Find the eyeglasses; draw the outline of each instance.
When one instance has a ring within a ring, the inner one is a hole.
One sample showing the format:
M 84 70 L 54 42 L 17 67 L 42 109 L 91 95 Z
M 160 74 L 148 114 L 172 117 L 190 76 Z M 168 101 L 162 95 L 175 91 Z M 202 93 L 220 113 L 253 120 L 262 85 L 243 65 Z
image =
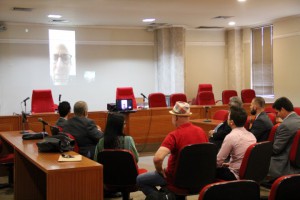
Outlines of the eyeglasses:
M 57 62 L 60 57 L 61 59 L 61 61 L 65 63 L 71 62 L 70 61 L 72 57 L 70 54 L 54 54 L 54 58 L 53 56 L 54 62 Z

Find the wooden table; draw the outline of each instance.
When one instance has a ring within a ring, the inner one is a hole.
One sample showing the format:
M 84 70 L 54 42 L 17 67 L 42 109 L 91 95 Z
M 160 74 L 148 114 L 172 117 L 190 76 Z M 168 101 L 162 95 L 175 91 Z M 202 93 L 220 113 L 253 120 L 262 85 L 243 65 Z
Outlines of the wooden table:
M 209 130 L 213 130 L 217 125 L 223 122 L 222 120 L 218 120 L 208 119 L 211 121 L 207 122 L 207 119 L 194 119 L 189 121 L 192 123 L 200 127 L 206 132 L 207 136 L 209 136 Z
M 37 140 L 23 140 L 19 131 L 14 131 L 12 132 L 0 132 L 0 135 L 6 145 L 11 145 L 14 149 L 15 156 L 14 173 L 14 198 L 17 200 L 40 200 L 65 200 L 69 199 L 76 200 L 103 200 L 103 169 L 102 165 L 85 157 L 83 157 L 81 162 L 58 162 L 59 153 L 39 153 L 36 144 Z M 70 154 L 77 154 L 74 152 L 67 152 Z

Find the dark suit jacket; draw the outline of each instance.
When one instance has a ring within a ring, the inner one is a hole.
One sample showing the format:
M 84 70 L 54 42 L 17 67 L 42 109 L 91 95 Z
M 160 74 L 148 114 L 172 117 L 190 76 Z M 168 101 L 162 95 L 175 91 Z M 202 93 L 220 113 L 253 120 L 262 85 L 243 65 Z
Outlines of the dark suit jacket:
M 249 131 L 253 133 L 257 140 L 257 142 L 266 141 L 268 138 L 269 133 L 272 127 L 273 127 L 273 123 L 272 122 L 268 116 L 265 112 L 263 112 L 258 115 L 258 116 L 253 122 L 251 129 Z
M 63 130 L 64 126 L 64 125 L 67 120 L 64 118 L 60 117 L 56 122 L 56 126 L 61 127 Z
M 213 143 L 217 146 L 217 150 L 221 149 L 222 143 L 224 139 L 231 131 L 232 130 L 230 126 L 228 124 L 226 119 L 222 124 L 212 136 L 212 137 L 209 138 L 209 142 Z
M 269 175 L 273 178 L 278 178 L 279 176 L 291 174 L 300 173 L 300 169 L 297 169 L 290 165 L 289 156 L 290 151 L 293 140 L 297 130 L 300 128 L 300 117 L 295 113 L 293 113 L 283 120 L 283 121 L 277 129 L 275 134 L 273 146 L 273 154 L 271 158 L 271 161 L 269 171 Z
M 79 147 L 79 153 L 83 155 L 92 159 L 93 159 L 95 151 L 95 147 L 99 140 L 99 139 L 103 137 L 103 133 L 97 129 L 97 127 L 93 120 L 89 119 L 90 118 L 74 116 L 73 118 L 68 119 L 64 125 L 64 127 L 63 131 L 67 133 L 69 133 L 74 136 L 77 143 Z

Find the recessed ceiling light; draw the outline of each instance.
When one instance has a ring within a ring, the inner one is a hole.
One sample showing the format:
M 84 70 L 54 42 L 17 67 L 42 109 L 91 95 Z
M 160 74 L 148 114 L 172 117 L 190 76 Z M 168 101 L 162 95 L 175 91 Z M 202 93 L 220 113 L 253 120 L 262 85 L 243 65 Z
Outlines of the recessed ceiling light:
M 154 22 L 156 20 L 153 18 L 147 18 L 142 20 L 144 21 L 142 22 Z
M 246 2 L 248 0 L 236 0 L 239 2 Z
M 232 21 L 228 23 L 228 25 L 233 26 L 236 24 L 234 21 Z
M 55 15 L 52 14 L 48 15 L 48 18 L 53 18 L 58 19 L 62 17 L 61 15 Z

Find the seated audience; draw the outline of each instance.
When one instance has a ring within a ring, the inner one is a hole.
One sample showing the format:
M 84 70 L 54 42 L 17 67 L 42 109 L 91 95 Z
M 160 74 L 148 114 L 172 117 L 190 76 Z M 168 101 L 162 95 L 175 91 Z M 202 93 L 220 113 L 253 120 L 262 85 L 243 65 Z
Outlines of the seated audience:
M 223 142 L 220 150 L 217 155 L 217 165 L 216 178 L 224 180 L 239 180 L 239 172 L 242 161 L 245 153 L 247 149 L 251 144 L 256 143 L 256 139 L 254 135 L 250 132 L 245 129 L 244 126 L 247 120 L 247 114 L 244 108 L 231 107 L 228 117 L 228 123 L 232 130 L 225 138 Z M 230 159 L 228 163 L 224 162 L 230 155 Z
M 73 109 L 74 111 L 74 117 L 73 117 L 69 119 L 65 122 L 63 131 L 69 133 L 74 136 L 79 148 L 79 153 L 89 158 L 93 159 L 96 145 L 103 136 L 103 134 L 99 126 L 96 125 L 94 121 L 88 118 L 87 119 L 88 113 L 88 107 L 85 101 L 79 101 L 77 102 L 76 102 Z
M 273 126 L 273 124 L 266 112 L 264 112 L 265 100 L 261 97 L 254 97 L 252 101 L 250 107 L 251 113 L 254 117 L 253 121 L 250 121 L 249 131 L 253 133 L 257 140 L 257 142 L 266 141 L 268 138 L 269 133 Z
M 67 121 L 68 117 L 69 112 L 70 114 L 71 108 L 70 103 L 66 101 L 64 101 L 60 103 L 58 107 L 58 112 L 60 116 L 58 120 L 56 122 L 56 126 L 57 126 L 62 129 L 63 129 L 64 125 L 64 123 Z
M 275 101 L 272 107 L 276 110 L 278 116 L 283 119 L 282 123 L 279 126 L 276 131 L 273 144 L 273 154 L 271 158 L 271 161 L 268 175 L 270 176 L 271 180 L 270 182 L 274 181 L 277 178 L 281 176 L 291 174 L 300 173 L 300 169 L 297 169 L 290 165 L 289 156 L 290 151 L 293 140 L 295 135 L 297 131 L 300 127 L 300 117 L 293 111 L 294 109 L 292 102 L 286 97 L 281 97 Z
M 107 122 L 103 138 L 100 139 L 96 147 L 94 158 L 95 161 L 97 161 L 97 157 L 99 152 L 100 152 L 104 149 L 125 149 L 130 150 L 133 154 L 135 158 L 136 162 L 138 162 L 138 154 L 133 138 L 130 136 L 125 136 L 124 132 L 123 131 L 125 124 L 125 120 L 123 115 L 122 114 L 114 113 L 109 113 L 107 118 Z
M 172 115 L 172 122 L 176 129 L 168 134 L 155 154 L 153 160 L 156 171 L 146 173 L 142 174 L 137 177 L 137 184 L 142 191 L 146 196 L 157 190 L 156 186 L 163 186 L 167 184 L 172 184 L 175 171 L 175 166 L 181 149 L 187 145 L 199 143 L 209 142 L 205 133 L 201 128 L 196 126 L 189 122 L 189 117 L 192 113 L 190 111 L 190 105 L 185 102 L 178 101 L 170 112 Z M 163 162 L 169 153 L 167 168 L 163 170 Z
M 223 141 L 226 136 L 227 135 L 231 132 L 231 128 L 227 122 L 227 120 L 225 120 L 225 121 L 218 125 L 214 130 L 210 130 L 209 132 L 210 138 L 209 137 L 209 142 L 214 143 L 217 147 L 218 151 L 220 149 Z M 233 97 L 231 97 L 229 103 L 228 102 L 229 109 L 232 107 L 242 107 L 243 105 L 242 101 L 239 97 L 235 96 Z

